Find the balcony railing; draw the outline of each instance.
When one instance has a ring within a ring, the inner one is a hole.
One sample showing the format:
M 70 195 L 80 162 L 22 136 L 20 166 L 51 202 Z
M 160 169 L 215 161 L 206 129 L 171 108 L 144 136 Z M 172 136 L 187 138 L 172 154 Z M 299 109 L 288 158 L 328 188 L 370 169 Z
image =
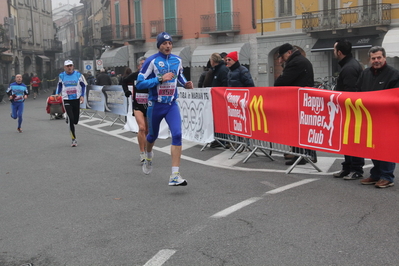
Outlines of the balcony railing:
M 51 39 L 44 39 L 43 42 L 43 47 L 46 52 L 61 53 L 63 52 L 62 43 L 62 42 L 57 40 Z
M 315 11 L 313 12 L 306 12 L 302 13 L 303 26 L 302 27 L 304 32 L 309 32 L 344 29 L 377 26 L 390 25 L 391 21 L 391 4 L 384 3 L 386 4 L 380 4 L 368 5 L 336 9 Z
M 101 40 L 105 43 L 111 43 L 114 41 L 121 41 L 124 39 L 123 30 L 123 25 L 119 25 L 111 24 L 113 25 L 109 25 L 101 27 Z
M 239 23 L 240 13 L 238 12 L 224 12 L 226 13 L 209 14 L 200 16 L 200 21 L 201 33 L 205 34 L 220 33 L 234 33 L 240 31 L 240 21 Z
M 155 38 L 159 33 L 164 32 L 164 31 L 168 33 L 173 37 L 180 37 L 183 35 L 182 26 L 182 19 L 180 18 L 173 18 L 171 19 L 166 19 L 162 20 L 150 21 L 151 34 L 151 38 Z
M 144 23 L 135 23 L 137 24 L 127 25 L 123 25 L 122 28 L 123 35 L 123 39 L 129 41 L 136 41 L 145 40 L 144 27 Z

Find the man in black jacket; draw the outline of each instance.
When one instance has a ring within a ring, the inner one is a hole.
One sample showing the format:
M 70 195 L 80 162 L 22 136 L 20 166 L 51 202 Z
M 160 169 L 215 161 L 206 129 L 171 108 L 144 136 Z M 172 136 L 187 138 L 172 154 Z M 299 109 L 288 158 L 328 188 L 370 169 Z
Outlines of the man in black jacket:
M 289 43 L 285 43 L 279 47 L 278 53 L 278 57 L 282 59 L 279 60 L 285 65 L 283 71 L 279 77 L 275 80 L 274 86 L 291 86 L 310 87 L 314 87 L 314 77 L 313 68 L 311 62 L 301 54 L 299 50 L 295 48 Z M 306 154 L 310 155 L 313 162 L 317 162 L 317 158 L 316 151 L 294 147 L 293 146 L 293 151 L 296 153 Z M 290 160 L 285 163 L 287 165 L 291 165 L 295 163 L 298 158 L 296 155 L 294 158 Z M 298 164 L 305 164 L 308 162 L 304 159 L 301 159 Z
M 373 91 L 382 90 L 399 87 L 399 71 L 392 67 L 387 65 L 386 60 L 386 53 L 384 48 L 379 46 L 375 46 L 368 51 L 371 67 L 364 70 L 361 74 L 357 82 L 356 86 L 359 91 Z M 386 188 L 394 185 L 394 172 L 396 165 L 395 163 L 372 159 L 374 167 L 370 171 L 370 177 L 361 180 L 361 184 L 366 185 L 374 185 L 378 188 Z
M 340 62 L 337 63 L 341 66 L 341 70 L 337 79 L 336 90 L 339 91 L 356 91 L 356 83 L 359 77 L 363 70 L 359 62 L 353 57 L 351 52 L 352 48 L 352 44 L 346 40 L 337 40 L 334 46 L 334 54 L 335 58 Z M 346 180 L 354 180 L 363 177 L 364 158 L 357 157 L 346 155 L 344 155 L 344 161 L 342 164 L 342 171 L 333 174 L 333 177 L 338 178 L 342 178 Z
M 219 53 L 213 53 L 210 58 L 210 63 L 213 69 L 213 77 L 211 85 L 211 87 L 227 87 L 227 77 L 229 70 L 226 66 Z
M 225 58 L 226 65 L 229 69 L 228 78 L 227 84 L 228 82 L 228 87 L 253 87 L 255 86 L 253 80 L 249 71 L 246 67 L 242 66 L 238 60 L 238 55 L 237 51 L 234 51 L 228 54 L 227 54 Z

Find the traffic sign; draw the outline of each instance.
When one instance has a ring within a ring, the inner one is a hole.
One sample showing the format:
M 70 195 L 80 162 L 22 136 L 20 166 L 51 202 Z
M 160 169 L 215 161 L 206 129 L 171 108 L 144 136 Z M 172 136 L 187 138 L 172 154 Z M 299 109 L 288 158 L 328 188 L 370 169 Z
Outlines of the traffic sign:
M 86 72 L 91 71 L 93 70 L 93 60 L 83 60 L 83 69 L 84 73 L 88 73 Z
M 96 68 L 97 70 L 101 70 L 103 67 L 103 60 L 99 59 L 100 60 L 96 60 Z

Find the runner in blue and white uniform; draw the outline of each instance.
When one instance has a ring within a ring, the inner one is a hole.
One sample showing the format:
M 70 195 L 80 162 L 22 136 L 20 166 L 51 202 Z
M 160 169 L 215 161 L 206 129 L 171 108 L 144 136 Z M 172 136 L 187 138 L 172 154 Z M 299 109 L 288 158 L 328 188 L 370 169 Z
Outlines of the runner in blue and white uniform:
M 162 32 L 157 37 L 157 46 L 159 52 L 148 58 L 143 65 L 138 77 L 136 86 L 138 90 L 143 90 L 148 89 L 149 93 L 148 100 L 147 119 L 149 132 L 146 139 L 147 141 L 146 147 L 147 153 L 147 157 L 143 164 L 143 172 L 148 175 L 152 170 L 153 147 L 158 136 L 160 123 L 164 117 L 170 129 L 172 137 L 171 153 L 172 161 L 172 174 L 169 180 L 169 186 L 183 186 L 187 185 L 187 181 L 181 177 L 179 171 L 182 148 L 182 136 L 180 111 L 176 101 L 178 96 L 177 85 L 178 82 L 187 89 L 193 89 L 193 83 L 186 80 L 183 74 L 182 60 L 178 56 L 171 54 L 173 43 L 171 36 L 167 32 Z
M 84 102 L 84 98 L 86 86 L 86 82 L 83 75 L 79 72 L 74 70 L 73 61 L 67 59 L 64 63 L 64 67 L 65 71 L 61 73 L 60 72 L 58 85 L 56 90 L 56 94 L 61 95 L 63 100 L 65 109 L 67 114 L 66 120 L 67 124 L 69 121 L 70 132 L 72 140 L 72 147 L 76 147 L 77 143 L 75 131 L 75 125 L 79 123 L 80 108 L 80 104 Z
M 11 102 L 11 116 L 14 120 L 18 118 L 18 124 L 17 131 L 21 133 L 22 133 L 22 131 L 21 127 L 23 118 L 22 117 L 24 109 L 24 102 L 26 98 L 27 98 L 29 93 L 27 88 L 25 84 L 22 83 L 22 75 L 18 73 L 15 77 L 15 82 L 11 83 L 8 89 L 7 88 L 7 93 Z

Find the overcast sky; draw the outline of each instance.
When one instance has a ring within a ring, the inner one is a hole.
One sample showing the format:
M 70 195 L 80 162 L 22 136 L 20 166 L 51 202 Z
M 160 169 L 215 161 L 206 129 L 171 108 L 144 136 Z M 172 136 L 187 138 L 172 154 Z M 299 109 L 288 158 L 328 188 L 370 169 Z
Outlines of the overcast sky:
M 80 5 L 80 0 L 52 0 L 52 8 L 55 9 L 53 8 L 59 7 L 60 2 L 61 3 L 64 4 L 68 4 L 68 3 L 72 5 L 74 4 L 79 5 Z

